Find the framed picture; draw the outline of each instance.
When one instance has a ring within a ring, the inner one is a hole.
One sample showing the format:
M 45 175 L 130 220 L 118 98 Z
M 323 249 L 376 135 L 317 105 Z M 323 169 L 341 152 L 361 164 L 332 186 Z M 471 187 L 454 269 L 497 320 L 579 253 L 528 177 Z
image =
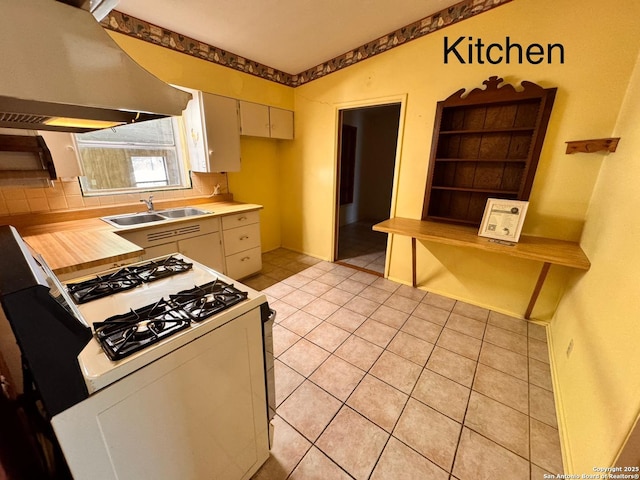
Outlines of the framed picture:
M 529 202 L 513 200 L 488 198 L 478 235 L 481 236 L 508 242 L 518 242 L 527 210 Z

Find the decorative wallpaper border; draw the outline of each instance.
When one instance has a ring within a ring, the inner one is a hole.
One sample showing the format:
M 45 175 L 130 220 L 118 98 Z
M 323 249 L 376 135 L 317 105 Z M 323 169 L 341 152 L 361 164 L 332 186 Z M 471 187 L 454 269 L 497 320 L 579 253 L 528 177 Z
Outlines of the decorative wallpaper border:
M 436 31 L 512 1 L 513 0 L 464 0 L 459 3 L 399 29 L 389 34 L 374 40 L 335 58 L 302 72 L 292 75 L 188 37 L 114 10 L 100 23 L 104 28 L 158 45 L 252 75 L 292 87 L 296 87 L 322 77 Z
M 171 31 L 117 11 L 113 10 L 100 22 L 103 27 L 110 30 L 136 38 L 208 61 L 285 85 L 293 86 L 292 75 L 275 69 L 199 41 L 187 36 Z
M 372 41 L 331 60 L 293 76 L 292 86 L 299 86 L 369 58 L 446 27 L 512 1 L 513 0 L 466 0 L 423 19 L 410 24 L 389 34 Z

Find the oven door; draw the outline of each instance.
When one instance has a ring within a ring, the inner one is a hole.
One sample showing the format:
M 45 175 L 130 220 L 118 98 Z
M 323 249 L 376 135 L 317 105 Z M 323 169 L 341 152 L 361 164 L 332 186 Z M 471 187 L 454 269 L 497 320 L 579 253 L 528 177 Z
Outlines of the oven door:
M 117 479 L 122 480 L 152 479 L 156 480 L 249 479 L 269 456 L 265 387 L 262 320 L 259 308 L 254 308 L 180 348 L 90 396 L 87 400 L 54 417 L 52 423 L 75 480 Z

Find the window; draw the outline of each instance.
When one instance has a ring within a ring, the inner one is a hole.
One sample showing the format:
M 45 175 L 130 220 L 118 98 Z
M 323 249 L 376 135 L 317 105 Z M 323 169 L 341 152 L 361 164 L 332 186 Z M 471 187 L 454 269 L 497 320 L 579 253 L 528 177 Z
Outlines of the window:
M 168 186 L 168 174 L 166 166 L 166 162 L 164 157 L 131 157 L 134 173 L 136 183 L 136 187 Z
M 80 178 L 84 195 L 94 195 L 154 190 L 186 188 L 190 187 L 187 168 L 183 159 L 183 149 L 181 143 L 178 123 L 175 118 L 164 118 L 76 135 L 79 155 L 85 176 Z

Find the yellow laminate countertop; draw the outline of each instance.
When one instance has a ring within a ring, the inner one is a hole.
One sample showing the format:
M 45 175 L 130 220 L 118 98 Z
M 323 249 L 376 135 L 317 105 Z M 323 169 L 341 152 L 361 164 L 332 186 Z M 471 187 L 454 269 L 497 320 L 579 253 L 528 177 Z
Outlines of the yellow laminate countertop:
M 34 251 L 42 256 L 55 274 L 66 274 L 136 258 L 143 254 L 144 249 L 120 236 L 116 232 L 129 231 L 155 227 L 159 224 L 142 224 L 134 227 L 116 228 L 97 218 L 84 219 L 28 226 L 18 228 L 20 235 Z M 261 209 L 262 205 L 233 202 L 193 203 L 198 208 L 212 213 L 206 215 L 167 220 L 161 224 L 189 221 Z

